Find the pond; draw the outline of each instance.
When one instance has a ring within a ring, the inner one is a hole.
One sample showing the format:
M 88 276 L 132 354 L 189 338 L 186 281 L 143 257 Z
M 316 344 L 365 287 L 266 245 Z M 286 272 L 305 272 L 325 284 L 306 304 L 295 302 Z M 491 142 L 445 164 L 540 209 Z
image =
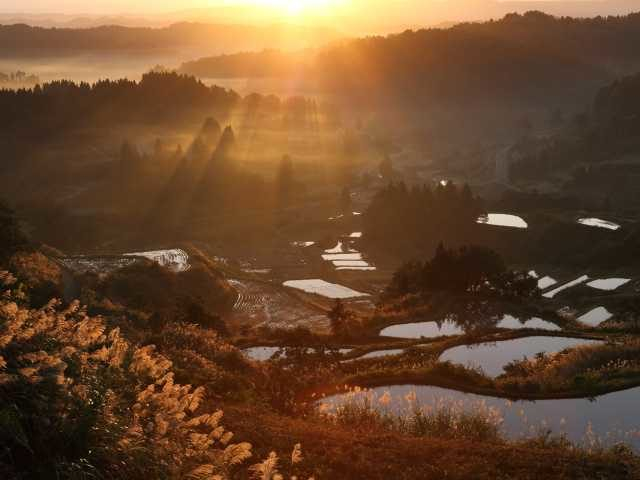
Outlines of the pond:
M 570 440 L 588 447 L 599 441 L 607 447 L 623 440 L 636 449 L 640 448 L 640 418 L 637 414 L 637 407 L 640 401 L 640 388 L 611 393 L 592 399 L 572 399 L 525 401 L 511 401 L 499 398 L 466 393 L 432 386 L 398 385 L 327 397 L 319 402 L 320 411 L 332 412 L 345 403 L 368 401 L 375 409 L 403 416 L 412 413 L 416 408 L 428 411 L 449 408 L 456 412 L 484 413 L 496 423 L 507 438 L 514 439 L 528 438 L 541 431 L 550 430 L 553 435 L 564 434 Z
M 442 336 L 446 336 L 463 334 L 464 330 L 453 322 L 446 321 L 439 324 L 433 321 L 427 322 L 410 323 L 395 325 L 385 328 L 380 332 L 380 336 L 384 336 L 396 338 L 418 339 L 421 338 L 432 338 Z
M 459 346 L 446 350 L 440 357 L 440 361 L 445 361 L 481 369 L 490 377 L 495 377 L 504 373 L 503 367 L 515 360 L 521 360 L 525 357 L 530 359 L 539 353 L 555 353 L 578 346 L 599 343 L 598 341 L 582 339 L 559 337 L 534 336 L 502 341 Z
M 617 230 L 621 228 L 621 226 L 615 223 L 605 220 L 597 218 L 581 218 L 576 221 L 583 225 L 592 227 L 601 228 L 612 230 Z
M 477 223 L 485 224 L 489 225 L 507 227 L 522 229 L 527 229 L 528 225 L 525 220 L 518 216 L 509 214 L 495 213 L 490 213 L 485 216 L 482 216 L 477 219 Z
M 522 321 L 510 315 L 505 315 L 502 319 L 496 326 L 497 328 L 510 329 L 538 329 L 552 331 L 558 331 L 562 329 L 559 326 L 551 322 L 535 317 L 522 322 Z
M 604 307 L 597 307 L 581 316 L 577 320 L 581 323 L 588 326 L 593 327 L 597 327 L 602 323 L 610 319 L 614 315 Z
M 563 291 L 572 287 L 580 284 L 585 282 L 590 278 L 586 275 L 584 275 L 574 280 L 564 284 L 557 288 L 543 294 L 543 297 L 548 298 L 554 298 L 558 294 Z
M 285 281 L 283 284 L 284 286 L 333 299 L 343 299 L 356 298 L 365 296 L 369 296 L 369 294 L 356 291 L 344 286 L 327 282 L 320 279 L 308 279 L 306 280 L 297 280 Z
M 623 278 L 609 278 L 607 279 L 598 279 L 588 283 L 587 285 L 593 288 L 606 291 L 612 291 L 617 289 L 631 281 L 631 279 Z

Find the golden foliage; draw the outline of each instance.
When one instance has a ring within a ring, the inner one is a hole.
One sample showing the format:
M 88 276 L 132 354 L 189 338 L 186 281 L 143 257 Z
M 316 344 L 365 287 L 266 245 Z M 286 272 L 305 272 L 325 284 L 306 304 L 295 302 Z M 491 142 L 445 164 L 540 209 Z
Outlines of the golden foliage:
M 102 317 L 90 317 L 77 301 L 64 308 L 60 301 L 52 300 L 42 308 L 32 309 L 22 305 L 19 296 L 7 289 L 0 300 L 0 387 L 18 396 L 26 384 L 38 388 L 43 383 L 56 386 L 54 390 L 37 390 L 52 395 L 42 405 L 53 409 L 54 419 L 43 418 L 52 411 L 32 413 L 46 424 L 73 417 L 78 404 L 95 411 L 97 426 L 112 434 L 97 438 L 102 444 L 86 447 L 105 454 L 105 463 L 119 457 L 121 464 L 133 464 L 141 451 L 168 478 L 210 479 L 227 480 L 252 455 L 250 442 L 230 443 L 234 435 L 221 425 L 222 411 L 200 412 L 205 399 L 205 388 L 175 383 L 170 360 L 157 352 L 154 345 L 137 347 L 122 337 L 119 329 L 109 329 Z M 277 455 L 273 454 L 261 468 L 264 478 L 276 478 Z M 15 284 L 15 279 L 5 272 L 0 272 L 0 280 L 6 288 Z M 181 332 L 195 342 L 195 327 L 183 326 Z M 292 465 L 301 459 L 300 446 L 296 445 L 292 457 Z M 223 345 L 219 339 L 212 337 L 206 340 L 210 344 Z M 96 397 L 97 391 L 105 391 L 102 396 Z

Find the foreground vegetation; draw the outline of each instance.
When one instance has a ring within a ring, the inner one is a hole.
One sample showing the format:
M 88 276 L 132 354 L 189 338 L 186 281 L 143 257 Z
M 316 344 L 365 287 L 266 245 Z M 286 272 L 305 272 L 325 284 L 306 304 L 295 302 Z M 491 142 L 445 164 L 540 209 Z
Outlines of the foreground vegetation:
M 143 265 L 83 284 L 94 293 L 84 295 L 90 305 L 52 299 L 38 306 L 39 298 L 58 288 L 62 272 L 40 249 L 27 241 L 8 212 L 5 218 L 10 235 L 3 237 L 7 268 L 19 266 L 19 273 L 3 271 L 0 317 L 0 472 L 4 478 L 181 478 L 254 478 L 274 480 L 281 478 L 387 478 L 390 470 L 396 478 L 514 478 L 566 478 L 583 477 L 632 478 L 637 474 L 637 459 L 624 449 L 589 451 L 542 438 L 525 444 L 505 442 L 492 424 L 476 416 L 460 417 L 444 411 L 431 416 L 416 416 L 409 423 L 363 409 L 347 410 L 337 417 L 318 417 L 311 405 L 297 402 L 300 391 L 362 370 L 358 363 L 337 363 L 338 356 L 322 352 L 309 354 L 306 348 L 288 351 L 286 356 L 266 363 L 251 362 L 221 336 L 227 334 L 216 324 L 194 324 L 193 309 L 181 315 L 165 307 L 165 321 L 149 325 L 154 290 L 169 281 L 167 272 L 152 274 L 158 267 Z M 432 353 L 423 355 L 417 349 L 403 365 L 433 364 Z M 224 278 L 216 276 L 214 264 L 202 264 L 219 282 L 224 293 Z M 130 285 L 145 286 L 138 296 L 125 295 Z M 362 364 L 369 373 L 384 364 L 375 360 Z M 453 369 L 437 369 L 452 378 Z M 326 345 L 336 340 L 325 338 Z

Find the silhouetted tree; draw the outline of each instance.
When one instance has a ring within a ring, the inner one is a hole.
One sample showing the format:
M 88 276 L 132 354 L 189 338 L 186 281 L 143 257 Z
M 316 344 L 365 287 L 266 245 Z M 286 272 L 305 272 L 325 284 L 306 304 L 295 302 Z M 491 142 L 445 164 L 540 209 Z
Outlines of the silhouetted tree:
M 278 170 L 276 182 L 277 186 L 278 206 L 281 208 L 285 208 L 290 205 L 294 191 L 294 178 L 293 163 L 289 155 L 284 155 L 281 160 Z
M 28 248 L 29 242 L 13 210 L 7 206 L 4 202 L 0 201 L 0 263 L 5 264 L 13 254 L 21 250 Z
M 353 317 L 353 313 L 346 309 L 341 299 L 337 299 L 332 309 L 328 313 L 327 315 L 330 321 L 331 330 L 334 335 L 343 335 L 348 334 L 350 323 Z

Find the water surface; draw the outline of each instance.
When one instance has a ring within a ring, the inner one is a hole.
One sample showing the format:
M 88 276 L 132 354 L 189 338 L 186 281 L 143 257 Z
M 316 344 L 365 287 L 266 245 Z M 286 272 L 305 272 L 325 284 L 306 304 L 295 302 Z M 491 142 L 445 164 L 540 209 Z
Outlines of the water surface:
M 554 435 L 565 434 L 569 440 L 589 446 L 598 441 L 607 446 L 623 441 L 638 449 L 640 448 L 640 416 L 636 415 L 640 399 L 640 388 L 611 393 L 598 397 L 594 400 L 584 399 L 571 399 L 528 401 L 518 401 L 514 402 L 494 397 L 471 394 L 432 386 L 400 385 L 377 388 L 366 392 L 336 395 L 319 401 L 321 409 L 330 412 L 346 402 L 362 401 L 368 398 L 374 408 L 404 416 L 416 408 L 424 409 L 451 408 L 458 412 L 462 411 L 480 413 L 490 416 L 508 438 L 515 439 L 528 438 L 541 431 L 551 430 Z
M 572 287 L 580 284 L 585 282 L 590 278 L 586 275 L 584 275 L 574 280 L 564 284 L 557 288 L 543 294 L 543 297 L 548 298 L 554 298 L 558 294 L 563 291 Z
M 607 229 L 612 230 L 617 230 L 621 228 L 619 224 L 605 220 L 597 218 L 581 218 L 576 221 L 581 224 L 587 226 Z
M 433 321 L 428 322 L 409 323 L 390 326 L 384 329 L 380 332 L 380 336 L 384 336 L 396 338 L 406 338 L 410 339 L 431 338 L 442 336 L 458 335 L 464 333 L 463 329 L 454 323 L 449 321 L 445 321 L 439 325 Z
M 609 278 L 607 279 L 598 279 L 588 283 L 587 285 L 593 288 L 601 290 L 610 291 L 615 290 L 631 281 L 631 279 L 623 278 Z
M 369 296 L 369 294 L 356 291 L 344 286 L 327 282 L 320 279 L 309 279 L 307 280 L 299 280 L 285 281 L 282 285 L 292 288 L 334 299 L 345 299 Z
M 536 317 L 527 320 L 523 322 L 516 318 L 510 315 L 505 315 L 497 325 L 497 328 L 512 329 L 523 329 L 527 328 L 532 329 L 538 329 L 552 331 L 558 331 L 562 329 L 559 326 L 553 323 Z
M 527 229 L 528 225 L 525 220 L 518 216 L 509 214 L 495 213 L 490 213 L 486 216 L 482 216 L 477 219 L 477 223 L 485 224 L 489 225 L 515 228 L 522 229 Z
M 599 343 L 598 341 L 592 340 L 558 337 L 534 336 L 502 341 L 459 346 L 446 350 L 440 357 L 440 361 L 446 361 L 474 368 L 479 368 L 490 377 L 495 377 L 504 373 L 503 367 L 515 360 L 530 359 L 539 353 L 554 353 L 578 346 Z
M 595 327 L 608 320 L 614 315 L 604 307 L 597 307 L 581 316 L 577 319 L 579 322 L 588 326 Z

